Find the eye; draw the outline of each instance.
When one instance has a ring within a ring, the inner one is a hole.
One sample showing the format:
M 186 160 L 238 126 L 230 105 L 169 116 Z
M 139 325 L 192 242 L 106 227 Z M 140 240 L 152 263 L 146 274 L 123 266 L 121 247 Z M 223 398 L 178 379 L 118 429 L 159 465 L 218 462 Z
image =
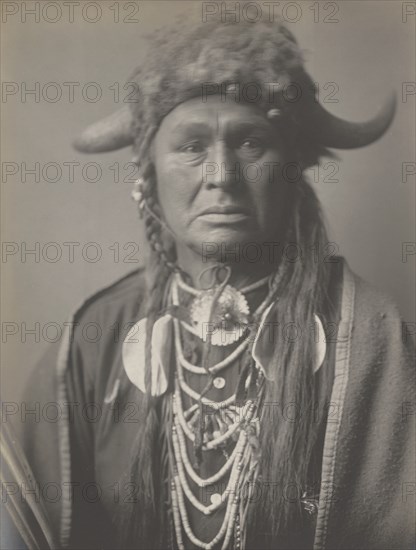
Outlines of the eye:
M 199 154 L 203 152 L 204 148 L 201 142 L 191 142 L 193 143 L 188 143 L 183 145 L 180 149 L 181 152 L 187 154 Z
M 207 145 L 206 141 L 200 138 L 192 137 L 191 139 L 181 140 L 178 144 L 176 148 L 177 153 L 180 155 L 181 162 L 193 166 L 200 164 L 204 159 L 206 155 Z
M 260 157 L 264 152 L 266 148 L 266 144 L 264 139 L 256 137 L 251 136 L 249 137 L 245 137 L 241 139 L 237 145 L 237 149 L 240 154 L 251 158 L 254 157 Z
M 242 140 L 240 146 L 245 147 L 243 146 L 251 147 L 251 146 L 256 144 L 255 140 L 250 138 L 246 138 Z

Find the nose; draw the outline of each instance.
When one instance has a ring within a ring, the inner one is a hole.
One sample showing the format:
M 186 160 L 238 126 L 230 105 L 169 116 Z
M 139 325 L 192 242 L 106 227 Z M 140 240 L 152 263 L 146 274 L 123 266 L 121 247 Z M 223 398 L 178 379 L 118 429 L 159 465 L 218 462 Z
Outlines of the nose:
M 232 150 L 229 148 L 224 140 L 217 140 L 213 146 L 206 160 L 205 167 L 205 182 L 208 189 L 213 188 L 222 188 L 226 189 L 233 188 L 240 180 L 240 167 Z

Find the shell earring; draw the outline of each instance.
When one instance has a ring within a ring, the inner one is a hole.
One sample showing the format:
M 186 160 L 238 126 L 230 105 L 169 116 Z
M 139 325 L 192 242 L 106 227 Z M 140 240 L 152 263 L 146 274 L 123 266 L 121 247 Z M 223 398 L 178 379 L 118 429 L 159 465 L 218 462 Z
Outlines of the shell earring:
M 134 182 L 134 187 L 131 194 L 132 198 L 138 205 L 140 212 L 144 212 L 143 211 L 145 207 L 144 186 L 145 182 L 143 178 L 139 178 Z

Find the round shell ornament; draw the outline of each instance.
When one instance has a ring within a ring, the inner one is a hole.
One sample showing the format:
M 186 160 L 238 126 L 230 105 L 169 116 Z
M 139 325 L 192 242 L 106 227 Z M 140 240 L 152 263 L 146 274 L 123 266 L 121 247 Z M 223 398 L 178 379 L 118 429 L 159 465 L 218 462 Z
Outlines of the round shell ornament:
M 243 294 L 230 285 L 226 285 L 214 306 L 214 298 L 218 290 L 218 286 L 200 293 L 194 300 L 191 305 L 191 318 L 193 327 L 200 338 L 205 342 L 211 337 L 211 344 L 218 346 L 224 346 L 232 344 L 238 341 L 243 335 L 247 327 L 249 320 L 249 306 Z

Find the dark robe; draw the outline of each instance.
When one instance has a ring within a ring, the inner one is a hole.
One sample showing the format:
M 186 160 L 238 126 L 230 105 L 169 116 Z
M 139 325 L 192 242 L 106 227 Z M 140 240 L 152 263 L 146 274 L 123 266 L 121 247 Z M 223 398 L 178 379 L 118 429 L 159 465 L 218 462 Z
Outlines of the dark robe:
M 413 345 L 403 328 L 397 309 L 390 299 L 353 275 L 344 261 L 334 266 L 329 292 L 338 331 L 334 339 L 329 337 L 324 368 L 331 370 L 333 381 L 328 415 L 317 452 L 320 483 L 319 508 L 309 545 L 316 549 L 409 549 L 414 547 L 415 494 L 414 443 L 415 398 Z M 55 531 L 64 548 L 115 548 L 115 525 L 121 506 L 134 498 L 135 490 L 129 479 L 131 446 L 144 419 L 143 395 L 129 381 L 124 371 L 121 354 L 122 343 L 132 325 L 143 316 L 146 291 L 143 273 L 135 271 L 85 301 L 72 318 L 73 330 L 68 330 L 57 357 L 54 348 L 33 372 L 26 401 L 39 403 L 43 413 L 38 423 L 30 415 L 20 426 L 23 445 L 38 482 Z M 60 414 L 48 414 L 47 404 L 52 402 Z

